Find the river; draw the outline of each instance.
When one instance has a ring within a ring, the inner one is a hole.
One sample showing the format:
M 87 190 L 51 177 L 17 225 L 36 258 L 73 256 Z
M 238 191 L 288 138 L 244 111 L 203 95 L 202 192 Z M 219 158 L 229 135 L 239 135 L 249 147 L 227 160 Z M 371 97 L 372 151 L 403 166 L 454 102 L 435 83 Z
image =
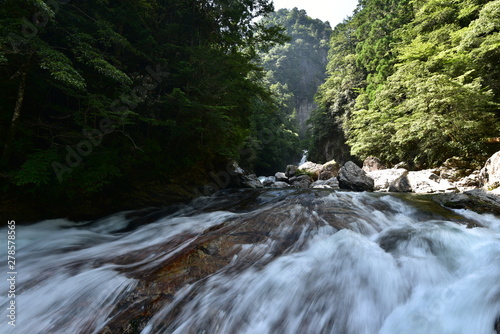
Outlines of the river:
M 491 215 L 481 215 L 465 210 L 450 210 L 440 207 L 428 198 L 409 194 L 401 195 L 286 189 L 282 190 L 229 190 L 185 204 L 121 213 L 94 221 L 76 223 L 63 219 L 17 226 L 16 243 L 16 328 L 7 324 L 8 293 L 6 260 L 0 270 L 3 276 L 0 294 L 1 315 L 0 333 L 143 333 L 256 333 L 419 334 L 493 334 L 500 314 L 500 219 Z M 1 258 L 6 259 L 8 250 L 3 245 L 0 250 Z M 7 230 L 3 227 L 0 236 L 7 236 Z

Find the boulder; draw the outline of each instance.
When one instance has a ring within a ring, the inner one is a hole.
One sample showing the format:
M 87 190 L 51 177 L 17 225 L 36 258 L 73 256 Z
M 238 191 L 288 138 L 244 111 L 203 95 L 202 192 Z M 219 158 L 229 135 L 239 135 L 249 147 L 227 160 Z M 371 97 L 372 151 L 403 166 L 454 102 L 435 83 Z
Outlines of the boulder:
M 408 173 L 408 180 L 410 185 L 413 192 L 418 193 L 431 193 L 454 192 L 458 192 L 458 189 L 448 181 L 439 177 L 439 176 L 435 174 L 433 170 L 424 170 L 420 171 L 413 171 Z
M 281 172 L 277 172 L 275 175 L 276 181 L 281 182 L 288 182 L 289 180 L 287 176 L 286 177 L 285 173 Z
M 323 169 L 323 165 L 314 163 L 309 161 L 307 161 L 307 162 L 299 166 L 298 169 L 303 172 L 307 173 L 313 176 L 314 179 L 318 179 L 321 171 Z
M 387 168 L 386 167 L 378 158 L 371 156 L 365 159 L 363 163 L 363 170 L 368 173 L 376 171 L 384 170 Z
M 373 191 L 374 187 L 374 180 L 366 174 L 366 172 L 359 167 L 352 161 L 348 161 L 340 170 L 338 178 L 340 188 L 344 189 L 348 189 L 356 191 Z
M 374 180 L 374 191 L 389 191 L 389 189 L 394 182 L 398 181 L 396 185 L 393 186 L 393 190 L 398 189 L 395 191 L 400 192 L 411 191 L 411 187 L 409 190 L 403 190 L 401 187 L 401 181 L 408 175 L 408 171 L 405 169 L 386 169 L 382 170 L 378 170 L 366 173 L 366 174 Z
M 335 190 L 340 189 L 338 180 L 335 176 L 327 180 L 319 180 L 314 182 L 310 184 L 310 188 L 334 189 Z
M 338 163 L 334 160 L 332 160 L 322 165 L 322 168 L 319 173 L 319 180 L 328 180 L 334 177 L 337 177 L 339 173 L 340 167 Z
M 298 168 L 298 166 L 294 165 L 288 165 L 286 168 L 285 175 L 288 177 L 292 177 L 296 175 Z
M 309 188 L 310 184 L 313 182 L 312 178 L 308 175 L 299 175 L 301 176 L 294 177 L 290 179 L 290 182 L 293 187 L 300 188 Z
M 487 161 L 485 165 L 480 172 L 479 179 L 481 186 L 488 190 L 492 190 L 500 187 L 500 151 L 492 155 Z

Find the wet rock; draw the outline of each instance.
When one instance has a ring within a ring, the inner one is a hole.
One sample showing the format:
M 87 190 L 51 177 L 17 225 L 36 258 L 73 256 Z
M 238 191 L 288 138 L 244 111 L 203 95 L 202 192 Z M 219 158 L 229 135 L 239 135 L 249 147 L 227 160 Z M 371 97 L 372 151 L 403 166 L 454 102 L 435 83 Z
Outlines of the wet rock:
M 363 163 L 363 170 L 368 173 L 376 171 L 378 171 L 386 169 L 386 167 L 378 158 L 371 156 L 367 158 L 366 158 Z
M 480 213 L 490 213 L 500 215 L 500 197 L 494 194 L 489 193 L 482 189 L 477 189 L 461 193 L 453 193 L 439 194 L 434 196 L 433 199 L 434 200 L 443 206 L 454 209 L 466 209 Z
M 396 192 L 402 192 L 411 191 L 411 187 L 409 190 L 403 189 L 401 180 L 407 176 L 409 172 L 405 169 L 385 169 L 383 170 L 378 170 L 366 173 L 366 174 L 374 180 L 374 191 L 389 191 L 390 186 L 394 186 L 392 191 L 399 190 Z
M 352 161 L 348 161 L 340 170 L 338 179 L 340 188 L 344 189 L 348 189 L 356 191 L 373 191 L 374 187 L 374 180 L 366 174 L 366 172 L 359 167 Z

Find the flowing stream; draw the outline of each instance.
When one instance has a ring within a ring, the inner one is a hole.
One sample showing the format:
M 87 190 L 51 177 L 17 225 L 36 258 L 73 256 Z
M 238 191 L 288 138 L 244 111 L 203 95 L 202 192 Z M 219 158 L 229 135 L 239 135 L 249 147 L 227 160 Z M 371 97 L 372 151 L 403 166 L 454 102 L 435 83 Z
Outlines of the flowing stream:
M 95 221 L 78 223 L 62 219 L 17 226 L 16 327 L 7 326 L 8 288 L 3 277 L 0 292 L 2 314 L 1 333 L 143 333 L 256 333 L 421 334 L 495 334 L 500 314 L 500 219 L 490 215 L 481 215 L 465 210 L 452 211 L 439 206 L 427 198 L 417 196 L 285 189 L 281 190 L 236 190 L 221 192 L 212 197 L 201 198 L 188 205 L 121 213 Z M 0 273 L 6 277 L 7 269 L 3 260 Z M 2 260 L 7 256 L 6 246 L 0 249 Z M 0 237 L 8 233 L 3 227 Z

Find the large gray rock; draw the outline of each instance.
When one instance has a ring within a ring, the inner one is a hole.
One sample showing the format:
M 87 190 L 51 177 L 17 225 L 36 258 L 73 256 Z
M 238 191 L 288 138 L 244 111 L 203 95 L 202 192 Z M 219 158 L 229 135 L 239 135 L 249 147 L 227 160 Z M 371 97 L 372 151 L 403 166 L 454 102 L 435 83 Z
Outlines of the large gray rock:
M 348 189 L 356 191 L 373 191 L 374 187 L 374 180 L 365 173 L 367 172 L 364 171 L 354 163 L 352 161 L 348 161 L 340 170 L 338 178 L 340 188 L 344 189 Z
M 420 171 L 413 171 L 408 173 L 408 180 L 410 185 L 413 192 L 418 193 L 433 193 L 454 192 L 458 192 L 458 189 L 448 181 L 439 177 L 439 176 L 435 174 L 433 170 L 424 170 Z
M 388 191 L 392 184 L 397 180 L 399 180 L 397 184 L 401 183 L 401 179 L 409 174 L 406 169 L 385 169 L 383 170 L 378 170 L 366 173 L 366 174 L 374 180 L 374 191 Z M 398 190 L 398 192 L 404 192 L 399 190 Z M 396 190 L 397 186 L 394 187 Z
M 325 189 L 333 189 L 335 190 L 340 189 L 338 179 L 335 177 L 333 177 L 327 180 L 320 180 L 313 182 L 310 186 L 310 188 Z
M 386 169 L 386 167 L 378 158 L 371 156 L 367 158 L 366 158 L 363 163 L 363 170 L 368 173 L 376 171 L 378 171 Z
M 482 187 L 489 190 L 492 190 L 500 187 L 500 151 L 492 155 L 487 161 L 485 165 L 481 170 L 479 177 L 480 182 Z

